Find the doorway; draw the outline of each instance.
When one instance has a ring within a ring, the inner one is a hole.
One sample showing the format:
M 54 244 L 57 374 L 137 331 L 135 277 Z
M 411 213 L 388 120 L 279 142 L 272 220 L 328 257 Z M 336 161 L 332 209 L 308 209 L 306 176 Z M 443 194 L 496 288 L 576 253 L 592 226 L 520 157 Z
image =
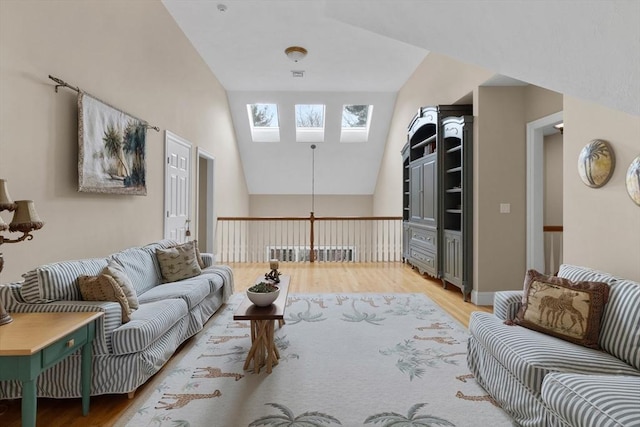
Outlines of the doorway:
M 198 147 L 197 150 L 197 187 L 196 210 L 197 214 L 196 219 L 197 237 L 199 244 L 200 250 L 209 253 L 214 253 L 215 231 L 215 225 L 216 221 L 214 211 L 214 174 L 215 160 L 213 156 L 205 151 Z
M 555 125 L 563 122 L 563 113 L 559 112 L 528 123 L 526 128 L 527 136 L 527 216 L 526 220 L 527 226 L 527 249 L 526 253 L 527 263 L 527 269 L 535 269 L 541 272 L 545 272 L 544 228 L 544 179 L 545 175 L 544 164 L 544 138 Z

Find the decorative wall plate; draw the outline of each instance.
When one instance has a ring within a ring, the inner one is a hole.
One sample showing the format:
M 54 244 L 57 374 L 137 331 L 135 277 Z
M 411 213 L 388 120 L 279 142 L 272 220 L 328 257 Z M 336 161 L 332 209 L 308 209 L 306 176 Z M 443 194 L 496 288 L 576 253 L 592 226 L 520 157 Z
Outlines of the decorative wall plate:
M 640 156 L 637 156 L 631 163 L 627 171 L 626 178 L 626 185 L 627 191 L 632 200 L 640 207 Z
M 594 139 L 581 150 L 578 161 L 578 172 L 583 182 L 588 186 L 593 188 L 597 188 L 601 187 L 607 183 L 613 173 L 615 166 L 615 158 L 614 153 L 609 143 L 603 140 Z

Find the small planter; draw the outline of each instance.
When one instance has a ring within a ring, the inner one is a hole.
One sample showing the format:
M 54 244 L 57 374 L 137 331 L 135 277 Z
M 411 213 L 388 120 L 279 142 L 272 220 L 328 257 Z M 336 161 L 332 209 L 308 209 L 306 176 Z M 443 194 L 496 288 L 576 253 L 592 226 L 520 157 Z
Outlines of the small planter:
M 265 307 L 270 305 L 278 298 L 280 289 L 276 286 L 265 282 L 262 282 L 258 284 L 253 286 L 246 291 L 247 296 L 252 303 L 257 306 L 261 307 Z

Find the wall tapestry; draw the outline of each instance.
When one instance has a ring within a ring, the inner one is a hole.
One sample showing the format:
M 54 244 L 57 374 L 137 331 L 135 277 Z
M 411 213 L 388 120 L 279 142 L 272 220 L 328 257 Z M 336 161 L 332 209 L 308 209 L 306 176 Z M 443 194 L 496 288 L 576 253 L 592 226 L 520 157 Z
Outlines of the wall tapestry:
M 626 178 L 626 185 L 627 191 L 632 200 L 640 207 L 640 155 L 632 161 L 627 171 Z
M 614 153 L 609 143 L 603 140 L 594 139 L 581 150 L 578 161 L 578 172 L 583 182 L 588 186 L 593 188 L 597 188 L 601 187 L 607 183 L 613 173 L 615 166 L 615 158 Z
M 146 195 L 146 173 L 145 144 L 147 123 L 110 106 L 81 91 L 78 96 L 79 138 L 79 158 L 78 162 L 79 182 L 79 192 L 87 192 L 138 195 Z

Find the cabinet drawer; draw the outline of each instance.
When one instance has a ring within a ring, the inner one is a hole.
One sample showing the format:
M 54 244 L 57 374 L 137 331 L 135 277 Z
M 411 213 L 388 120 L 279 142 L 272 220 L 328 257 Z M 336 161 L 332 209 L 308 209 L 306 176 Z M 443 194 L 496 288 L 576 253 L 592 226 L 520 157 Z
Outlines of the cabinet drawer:
M 44 368 L 57 362 L 68 355 L 74 352 L 87 342 L 87 326 L 84 326 L 79 329 L 71 333 L 47 347 L 43 350 L 42 367 Z
M 411 230 L 411 242 L 419 245 L 427 249 L 436 250 L 437 246 L 436 231 L 427 229 L 412 227 Z
M 413 246 L 411 246 L 409 250 L 410 254 L 410 258 L 413 264 L 418 267 L 423 269 L 433 276 L 436 276 L 436 256 L 434 252 L 429 251 Z

